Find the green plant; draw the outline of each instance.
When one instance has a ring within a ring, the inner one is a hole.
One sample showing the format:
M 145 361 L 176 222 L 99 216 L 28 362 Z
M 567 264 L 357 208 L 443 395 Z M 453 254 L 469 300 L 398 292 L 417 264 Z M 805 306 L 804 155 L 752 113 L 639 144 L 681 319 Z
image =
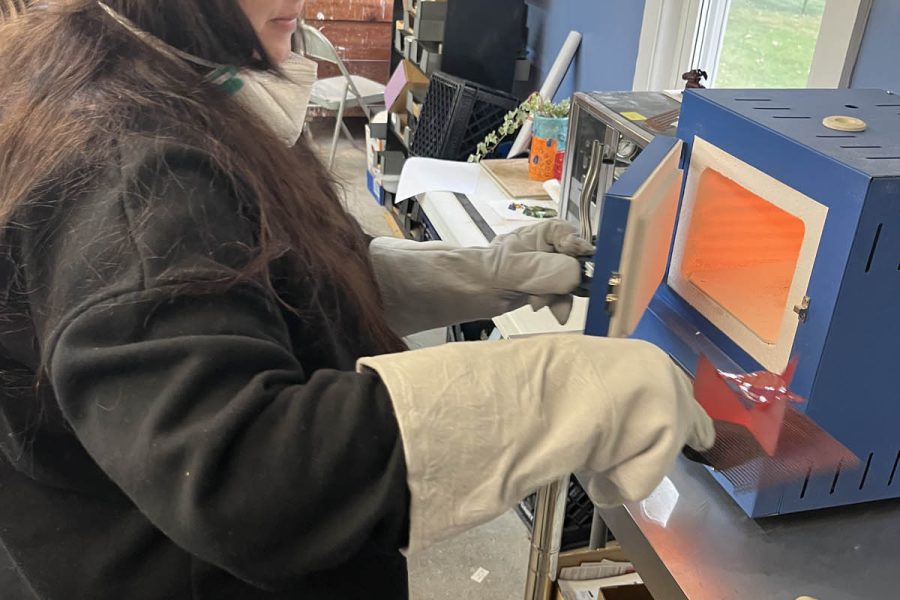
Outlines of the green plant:
M 518 130 L 531 116 L 536 115 L 554 118 L 562 118 L 568 116 L 570 108 L 570 100 L 566 99 L 558 103 L 543 98 L 538 93 L 534 93 L 515 109 L 505 115 L 502 125 L 497 129 L 489 133 L 477 146 L 475 154 L 469 156 L 468 162 L 479 162 L 495 150 L 501 141 Z

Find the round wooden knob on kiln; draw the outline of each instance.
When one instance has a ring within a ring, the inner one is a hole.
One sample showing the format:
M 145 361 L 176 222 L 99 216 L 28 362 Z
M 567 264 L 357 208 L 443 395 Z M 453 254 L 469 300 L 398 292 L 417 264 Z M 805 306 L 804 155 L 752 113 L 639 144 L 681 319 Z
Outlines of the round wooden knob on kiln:
M 822 123 L 826 127 L 833 130 L 847 132 L 864 132 L 867 126 L 866 122 L 861 119 L 854 117 L 842 115 L 835 115 L 824 118 Z

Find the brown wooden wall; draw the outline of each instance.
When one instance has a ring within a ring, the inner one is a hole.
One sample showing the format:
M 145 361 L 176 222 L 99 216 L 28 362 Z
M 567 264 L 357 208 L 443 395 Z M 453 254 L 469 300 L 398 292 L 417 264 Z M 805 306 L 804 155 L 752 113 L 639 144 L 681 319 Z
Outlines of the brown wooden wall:
M 393 0 L 306 0 L 304 11 L 304 18 L 307 23 L 321 30 L 337 49 L 351 74 L 361 75 L 385 84 L 389 77 L 389 69 L 393 30 L 392 20 Z M 319 71 L 319 78 L 334 76 L 338 74 L 336 67 L 321 65 Z

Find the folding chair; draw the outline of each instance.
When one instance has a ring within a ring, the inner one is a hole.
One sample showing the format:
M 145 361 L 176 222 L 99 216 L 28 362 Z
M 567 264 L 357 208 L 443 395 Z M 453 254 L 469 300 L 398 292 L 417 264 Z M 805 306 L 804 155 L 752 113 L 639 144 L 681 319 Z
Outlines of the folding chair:
M 318 80 L 314 86 L 310 102 L 314 105 L 336 113 L 336 120 L 328 164 L 329 170 L 333 165 L 338 141 L 341 130 L 352 141 L 352 135 L 342 120 L 348 101 L 361 107 L 369 120 L 375 114 L 371 106 L 383 103 L 384 85 L 364 77 L 350 74 L 331 42 L 318 29 L 301 22 L 299 29 L 302 43 L 301 50 L 308 58 L 336 65 L 342 75 Z

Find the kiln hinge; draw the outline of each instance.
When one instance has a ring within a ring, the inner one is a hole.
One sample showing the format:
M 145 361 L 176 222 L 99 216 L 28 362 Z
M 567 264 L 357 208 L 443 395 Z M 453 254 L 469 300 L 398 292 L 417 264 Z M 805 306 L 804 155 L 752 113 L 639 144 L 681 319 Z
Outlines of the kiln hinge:
M 799 305 L 795 305 L 793 309 L 798 316 L 798 320 L 802 323 L 806 322 L 808 315 L 809 308 L 810 304 L 810 296 L 804 296 Z
M 621 274 L 617 272 L 613 272 L 608 281 L 608 290 L 605 298 L 606 304 L 605 304 L 608 315 L 613 316 L 615 309 L 615 305 L 618 300 L 617 288 L 621 285 Z

